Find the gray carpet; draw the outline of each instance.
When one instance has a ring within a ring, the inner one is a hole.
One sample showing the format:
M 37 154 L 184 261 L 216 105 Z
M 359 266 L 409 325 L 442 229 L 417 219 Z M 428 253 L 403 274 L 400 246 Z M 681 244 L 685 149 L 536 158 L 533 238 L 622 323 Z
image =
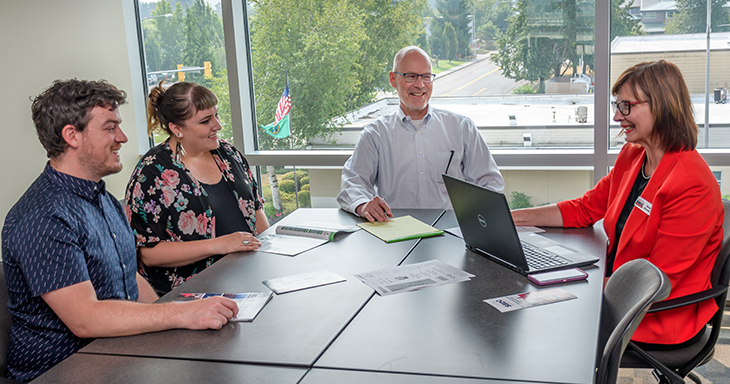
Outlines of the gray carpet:
M 698 368 L 694 371 L 700 378 L 704 384 L 730 384 L 730 311 L 726 308 L 722 330 L 716 348 L 713 360 L 706 364 Z M 620 369 L 619 374 L 618 384 L 656 384 L 656 381 L 651 373 L 651 370 L 625 369 Z M 693 383 L 692 380 L 687 379 L 685 383 Z

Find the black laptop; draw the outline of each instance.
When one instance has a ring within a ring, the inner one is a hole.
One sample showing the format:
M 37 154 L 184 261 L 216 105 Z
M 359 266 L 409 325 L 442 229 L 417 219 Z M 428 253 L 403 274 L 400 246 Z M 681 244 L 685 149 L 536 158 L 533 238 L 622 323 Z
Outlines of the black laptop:
M 599 261 L 597 257 L 574 251 L 554 241 L 533 233 L 518 233 L 514 224 L 507 201 L 504 195 L 474 184 L 443 174 L 443 178 L 466 245 L 470 250 L 479 253 L 524 275 L 555 270 L 572 268 L 589 265 Z

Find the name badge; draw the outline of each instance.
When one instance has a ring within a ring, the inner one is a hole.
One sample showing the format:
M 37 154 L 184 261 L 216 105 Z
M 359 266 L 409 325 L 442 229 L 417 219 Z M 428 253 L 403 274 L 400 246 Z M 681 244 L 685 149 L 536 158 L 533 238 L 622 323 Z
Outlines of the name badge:
M 648 215 L 650 214 L 652 206 L 653 205 L 642 197 L 639 197 L 636 201 L 634 205 L 642 211 Z

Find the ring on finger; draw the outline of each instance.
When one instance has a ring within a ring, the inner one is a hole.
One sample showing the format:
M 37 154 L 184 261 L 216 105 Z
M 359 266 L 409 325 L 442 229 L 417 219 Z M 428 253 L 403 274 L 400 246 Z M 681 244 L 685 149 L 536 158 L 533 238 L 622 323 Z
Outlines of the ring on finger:
M 245 245 L 249 245 L 250 243 L 251 242 L 247 240 L 243 240 L 242 244 L 243 243 Z

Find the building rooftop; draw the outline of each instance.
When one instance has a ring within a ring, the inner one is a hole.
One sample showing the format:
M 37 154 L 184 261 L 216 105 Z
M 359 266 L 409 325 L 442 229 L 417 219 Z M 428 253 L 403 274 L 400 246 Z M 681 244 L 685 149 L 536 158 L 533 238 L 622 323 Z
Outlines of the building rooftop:
M 707 46 L 706 33 L 697 33 L 693 34 L 665 35 L 618 36 L 611 42 L 611 54 L 633 54 L 638 53 L 661 52 L 698 51 L 705 51 Z M 710 50 L 730 50 L 730 32 L 719 32 L 717 33 L 711 33 L 710 42 Z

